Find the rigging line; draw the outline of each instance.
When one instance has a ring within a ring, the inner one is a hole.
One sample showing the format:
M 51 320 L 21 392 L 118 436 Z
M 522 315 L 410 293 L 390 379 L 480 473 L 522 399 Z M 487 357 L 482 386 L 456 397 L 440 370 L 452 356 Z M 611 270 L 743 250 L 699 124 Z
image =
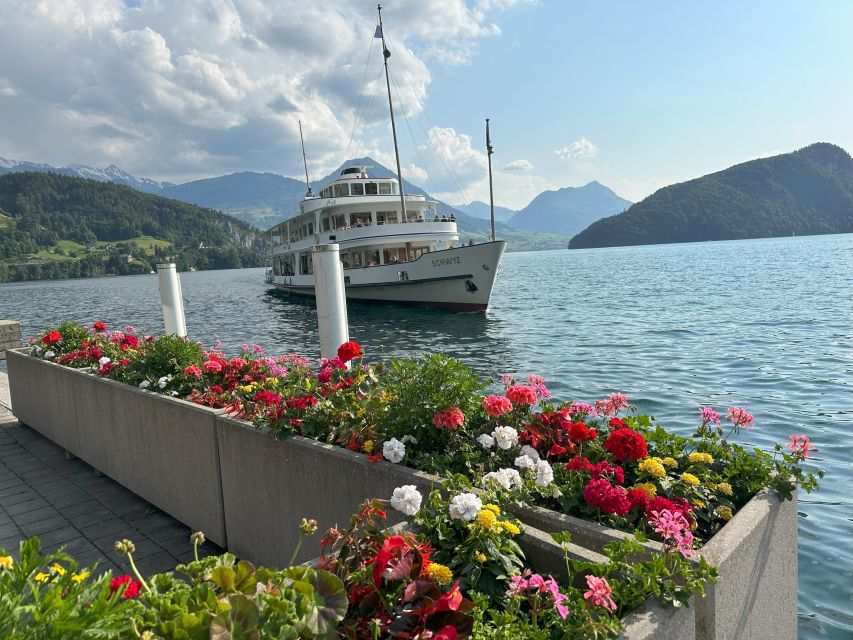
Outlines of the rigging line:
M 383 66 L 379 65 L 376 79 L 373 84 L 374 89 L 365 105 L 363 110 L 359 117 L 359 121 L 364 121 L 364 129 L 367 129 L 368 117 L 375 98 L 381 86 L 381 76 L 383 72 Z M 356 143 L 355 152 L 355 156 L 358 156 L 361 149 L 363 136 L 360 136 L 355 139 Z M 349 157 L 345 159 L 345 161 L 350 158 Z
M 410 120 L 407 115 L 405 110 L 401 109 L 402 116 L 410 135 L 416 155 L 421 167 L 426 171 L 426 178 L 431 194 L 438 193 L 429 173 L 426 169 L 427 166 L 421 153 L 411 127 Z M 398 101 L 402 106 L 402 101 L 398 87 L 392 74 L 391 79 L 394 90 L 397 96 Z
M 460 194 L 467 202 L 463 204 L 463 208 L 467 210 L 469 215 L 476 216 L 471 205 L 471 201 L 464 188 L 462 182 L 449 159 L 445 159 L 442 153 L 435 151 L 434 155 L 438 158 L 448 175 L 454 183 Z M 410 91 L 415 102 L 417 102 L 417 95 L 410 77 L 404 66 L 400 65 L 404 75 L 408 83 Z M 415 119 L 423 132 L 427 141 L 429 141 L 429 135 L 416 113 Z M 423 114 L 432 128 L 435 128 L 426 110 L 427 109 L 423 109 Z M 390 51 L 390 46 L 387 45 Z
M 359 92 L 359 100 L 356 109 L 356 116 L 354 119 L 351 134 L 346 153 L 344 158 L 344 162 L 347 160 L 349 152 L 355 133 L 358 115 L 364 95 L 363 96 L 364 87 L 368 71 L 370 58 L 375 38 L 375 36 L 371 36 L 362 80 L 361 86 Z

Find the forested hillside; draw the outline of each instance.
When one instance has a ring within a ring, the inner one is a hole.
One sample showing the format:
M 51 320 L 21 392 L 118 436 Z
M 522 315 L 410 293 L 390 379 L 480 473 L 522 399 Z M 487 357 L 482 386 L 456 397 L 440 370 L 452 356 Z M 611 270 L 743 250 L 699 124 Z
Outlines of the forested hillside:
M 262 238 L 249 225 L 216 211 L 141 192 L 129 187 L 48 173 L 23 172 L 0 175 L 0 281 L 142 273 L 149 273 L 159 261 L 175 261 L 180 269 L 231 268 L 262 265 Z
M 573 238 L 568 247 L 578 248 L 804 235 L 853 232 L 853 158 L 842 148 L 826 143 L 817 143 L 794 152 L 746 162 L 716 173 L 661 189 L 623 213 L 597 221 Z

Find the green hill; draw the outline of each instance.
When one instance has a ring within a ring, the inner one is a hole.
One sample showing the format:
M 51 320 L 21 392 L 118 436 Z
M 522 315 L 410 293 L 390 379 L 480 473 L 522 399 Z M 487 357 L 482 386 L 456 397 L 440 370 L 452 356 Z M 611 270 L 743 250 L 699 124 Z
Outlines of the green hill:
M 249 225 L 217 211 L 138 191 L 126 186 L 49 173 L 23 172 L 0 175 L 0 281 L 147 273 L 161 260 L 175 261 L 180 269 L 236 268 L 263 264 L 261 236 Z
M 599 220 L 574 237 L 569 244 L 570 249 L 597 247 L 754 238 L 853 232 L 853 159 L 842 148 L 826 143 L 816 143 L 794 152 L 747 162 L 692 180 L 663 188 L 620 214 Z

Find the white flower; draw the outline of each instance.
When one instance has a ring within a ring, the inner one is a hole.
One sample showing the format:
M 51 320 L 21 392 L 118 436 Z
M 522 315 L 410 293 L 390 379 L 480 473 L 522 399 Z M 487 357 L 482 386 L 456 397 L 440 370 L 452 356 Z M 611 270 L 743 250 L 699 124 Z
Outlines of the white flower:
M 404 444 L 395 438 L 392 438 L 383 444 L 383 457 L 387 460 L 395 464 L 400 462 L 404 457 L 406 452 Z
M 535 481 L 537 486 L 545 487 L 552 483 L 554 478 L 553 470 L 548 462 L 544 460 L 540 460 L 535 464 L 536 473 L 536 477 Z
M 482 508 L 482 503 L 479 497 L 472 493 L 463 493 L 452 498 L 449 510 L 451 517 L 455 519 L 462 519 L 468 521 L 474 520 L 479 512 Z
M 98 361 L 99 366 L 103 367 L 105 365 L 110 362 L 112 361 L 109 357 L 103 356 Z
M 406 434 L 408 435 L 404 435 L 401 439 L 402 444 L 406 444 L 410 442 L 414 444 L 418 444 L 418 441 L 416 437 L 412 435 Z
M 256 584 L 256 595 L 266 594 L 267 592 L 267 588 L 266 586 L 263 582 L 259 581 Z
M 146 379 L 146 380 L 141 381 L 138 386 L 141 389 L 148 389 L 150 385 L 150 381 Z
M 56 355 L 54 351 L 50 350 L 49 350 L 44 353 L 43 358 L 47 360 L 54 358 Z
M 485 449 L 491 449 L 495 443 L 495 439 L 491 436 L 487 434 L 482 434 L 477 438 L 477 442 Z
M 507 426 L 499 426 L 494 429 L 492 435 L 496 441 L 497 445 L 500 449 L 507 450 L 518 444 L 518 433 L 514 428 Z
M 517 457 L 514 462 L 515 466 L 521 469 L 535 469 L 537 462 L 531 458 L 525 455 Z
M 535 461 L 539 461 L 540 457 L 538 451 L 529 445 L 524 445 L 521 449 L 521 454 L 530 458 Z
M 163 389 L 168 383 L 170 379 L 170 377 L 168 376 L 164 376 L 159 379 L 157 384 L 160 389 Z
M 510 468 L 505 468 L 494 472 L 489 472 L 483 476 L 483 485 L 485 486 L 491 482 L 493 482 L 505 489 L 510 489 L 514 486 L 517 486 L 522 484 L 521 476 L 517 470 Z
M 422 495 L 414 485 L 405 485 L 395 488 L 390 501 L 392 507 L 408 516 L 414 515 L 420 508 L 422 500 Z
M 563 496 L 563 493 L 558 486 L 554 485 L 552 488 L 551 497 L 556 498 Z

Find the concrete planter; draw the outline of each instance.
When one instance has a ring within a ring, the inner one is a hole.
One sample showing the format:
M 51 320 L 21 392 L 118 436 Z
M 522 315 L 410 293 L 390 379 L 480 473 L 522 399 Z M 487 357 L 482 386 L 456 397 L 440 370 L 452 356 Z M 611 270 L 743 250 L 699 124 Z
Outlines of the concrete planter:
M 717 583 L 706 585 L 707 592 L 705 598 L 697 598 L 692 605 L 695 610 L 695 638 L 702 640 L 765 638 L 769 629 L 773 629 L 774 638 L 795 640 L 797 632 L 797 499 L 781 502 L 772 492 L 765 490 L 753 497 L 699 552 L 712 565 L 716 566 L 719 574 Z M 608 542 L 626 538 L 629 534 L 591 522 L 537 507 L 513 508 L 516 514 L 523 522 L 549 532 L 569 530 L 574 542 L 599 553 Z M 648 620 L 658 617 L 652 610 L 636 621 L 642 627 Z M 660 543 L 644 543 L 648 553 L 660 552 Z
M 226 545 L 225 527 L 216 432 L 216 418 L 224 412 L 143 390 L 77 370 L 47 362 L 20 352 L 9 352 L 9 378 L 14 413 L 23 422 L 135 493 L 193 529 L 204 531 L 207 537 L 222 546 Z
M 321 532 L 333 526 L 348 527 L 351 517 L 366 498 L 389 499 L 396 487 L 411 483 L 426 493 L 438 479 L 405 467 L 382 461 L 370 462 L 367 456 L 298 436 L 278 438 L 268 429 L 260 429 L 241 421 L 220 416 L 217 420 L 225 516 L 229 550 L 238 556 L 259 564 L 281 566 L 287 563 L 298 539 L 298 525 L 303 517 L 316 518 Z M 296 562 L 304 562 L 318 555 L 317 538 L 312 538 L 304 546 Z M 389 511 L 389 519 L 393 525 L 394 513 Z

